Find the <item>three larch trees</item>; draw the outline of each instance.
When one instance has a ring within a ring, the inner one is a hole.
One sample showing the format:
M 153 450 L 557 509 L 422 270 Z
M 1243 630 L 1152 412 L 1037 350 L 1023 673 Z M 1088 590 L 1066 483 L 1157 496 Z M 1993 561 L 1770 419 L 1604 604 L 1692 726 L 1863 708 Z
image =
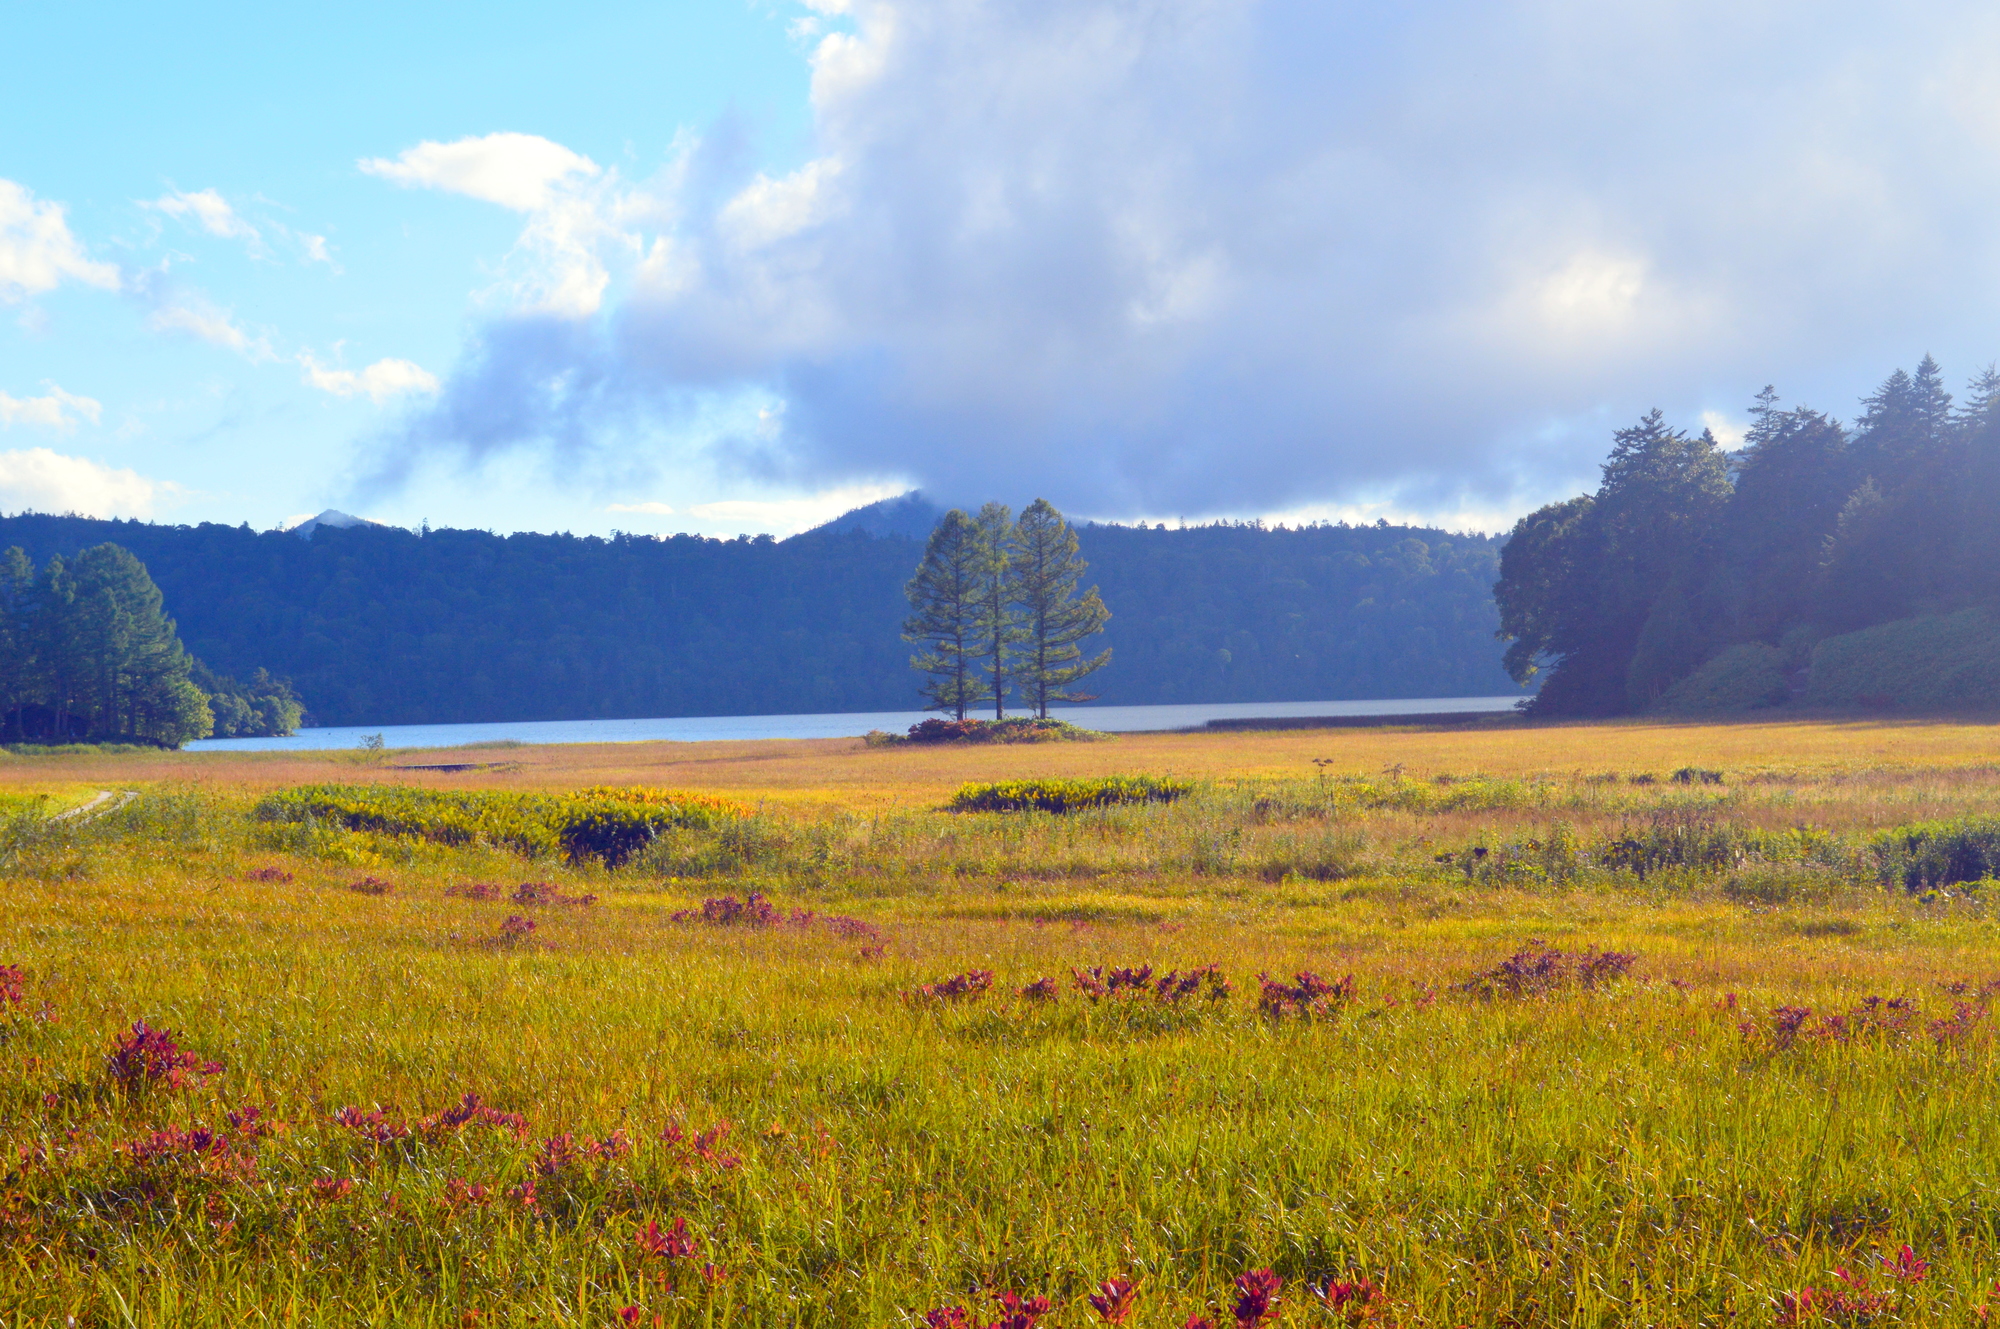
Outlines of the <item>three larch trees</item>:
M 1053 505 L 1039 498 L 1015 521 L 1006 505 L 988 502 L 975 516 L 954 508 L 934 528 L 917 571 L 905 589 L 913 610 L 904 625 L 904 638 L 920 646 L 911 663 L 925 677 L 921 689 L 927 708 L 951 713 L 962 722 L 970 711 L 990 699 L 996 720 L 1005 718 L 1006 698 L 1014 692 L 1038 718 L 1047 718 L 1050 703 L 1093 699 L 1072 686 L 1110 661 L 1110 649 L 1086 658 L 1081 643 L 1101 631 L 1111 616 L 1094 586 L 1079 594 L 1079 582 L 1088 565 L 1079 557 L 1077 536 Z

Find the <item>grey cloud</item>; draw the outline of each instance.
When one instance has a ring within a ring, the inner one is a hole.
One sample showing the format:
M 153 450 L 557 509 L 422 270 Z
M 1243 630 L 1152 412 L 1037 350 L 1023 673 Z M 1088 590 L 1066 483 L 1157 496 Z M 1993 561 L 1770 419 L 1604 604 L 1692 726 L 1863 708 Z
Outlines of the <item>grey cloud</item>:
M 1587 477 L 1613 427 L 1656 403 L 1690 423 L 1702 409 L 1739 409 L 1763 382 L 1840 411 L 1890 368 L 1929 352 L 1967 372 L 1999 352 L 2000 20 L 1989 7 L 1941 2 L 1887 17 L 1879 7 L 1796 3 L 1341 5 L 1318 0 L 947 0 L 923 5 L 859 0 L 854 35 L 821 50 L 815 76 L 821 191 L 805 208 L 803 175 L 758 187 L 734 140 L 687 164 L 669 232 L 671 284 L 636 269 L 596 319 L 515 318 L 489 324 L 433 409 L 415 418 L 391 455 L 408 460 L 442 450 L 472 462 L 521 446 L 588 457 L 672 424 L 699 394 L 761 384 L 788 403 L 777 451 L 744 455 L 749 470 L 803 483 L 897 474 L 952 499 L 1038 493 L 1095 514 L 1251 512 L 1390 493 L 1433 509 L 1534 503 Z

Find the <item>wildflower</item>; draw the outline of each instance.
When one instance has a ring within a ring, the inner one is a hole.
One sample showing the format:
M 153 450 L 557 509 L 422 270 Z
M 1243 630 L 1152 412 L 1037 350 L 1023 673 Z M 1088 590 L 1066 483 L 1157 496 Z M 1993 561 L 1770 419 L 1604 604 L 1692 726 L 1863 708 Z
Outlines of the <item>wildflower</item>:
M 1041 1317 L 1047 1314 L 1051 1306 L 1049 1299 L 1043 1296 L 1024 1299 L 1016 1293 L 1009 1291 L 994 1294 L 1003 1312 L 1002 1317 L 988 1325 L 984 1329 L 1035 1329 Z
M 571 1134 L 566 1133 L 543 1140 L 533 1167 L 543 1177 L 552 1177 L 580 1161 L 585 1156 L 585 1151 L 577 1146 Z
M 627 1324 L 637 1324 L 643 1315 L 642 1309 L 637 1304 L 629 1304 L 619 1308 L 617 1314 L 620 1320 Z
M 350 884 L 349 889 L 358 893 L 374 896 L 385 896 L 393 890 L 391 883 L 370 876 Z
M 492 1189 L 486 1185 L 468 1183 L 462 1179 L 454 1178 L 447 1181 L 445 1188 L 444 1201 L 447 1208 L 455 1210 L 469 1205 L 482 1207 L 492 1199 Z
M 390 1118 L 378 1107 L 365 1112 L 349 1105 L 340 1109 L 334 1115 L 335 1123 L 353 1131 L 369 1142 L 378 1145 L 385 1145 L 408 1137 L 411 1132 L 407 1125 Z
M 1186 998 L 1201 994 L 1208 1000 L 1215 1001 L 1225 1000 L 1232 995 L 1233 989 L 1228 979 L 1222 974 L 1218 965 L 1212 963 L 1185 972 L 1170 971 L 1159 979 L 1154 988 L 1157 999 L 1174 1005 Z
M 969 1315 L 963 1307 L 951 1306 L 929 1310 L 924 1317 L 924 1329 L 971 1329 Z
M 1181 1329 L 1213 1329 L 1213 1325 L 1210 1320 L 1196 1313 L 1191 1313 Z
M 1104 1323 L 1116 1325 L 1125 1323 L 1136 1308 L 1136 1285 L 1131 1279 L 1111 1278 L 1099 1284 L 1095 1293 L 1088 1296 L 1088 1303 Z
M 624 1130 L 616 1129 L 608 1136 L 596 1142 L 588 1148 L 592 1157 L 602 1161 L 608 1161 L 624 1157 L 631 1153 L 632 1148 L 629 1138 Z
M 23 1005 L 25 997 L 24 987 L 26 975 L 24 970 L 14 964 L 0 965 L 0 1010 Z
M 1343 1006 L 1358 996 L 1358 986 L 1352 974 L 1331 982 L 1307 971 L 1296 974 L 1293 983 L 1289 985 L 1260 973 L 1259 1012 L 1269 1018 L 1279 1019 L 1291 1014 L 1303 1019 L 1336 1015 Z
M 750 892 L 746 900 L 740 901 L 733 896 L 705 899 L 700 910 L 677 911 L 671 918 L 677 922 L 699 921 L 716 926 L 742 926 L 763 927 L 776 926 L 784 917 L 760 893 Z
M 1364 1277 L 1351 1280 L 1337 1280 L 1329 1278 L 1318 1284 L 1309 1286 L 1309 1290 L 1319 1299 L 1329 1312 L 1358 1324 L 1372 1317 L 1379 1306 L 1388 1300 L 1380 1286 Z
M 496 899 L 501 893 L 501 887 L 488 883 L 465 883 L 446 886 L 444 893 L 446 896 L 480 901 Z
M 319 1178 L 311 1182 L 311 1190 L 315 1199 L 326 1202 L 336 1201 L 347 1198 L 355 1191 L 358 1182 L 349 1178 Z
M 293 874 L 273 866 L 267 866 L 254 869 L 245 874 L 245 880 L 255 882 L 289 883 L 293 881 Z
M 695 1240 L 690 1233 L 685 1218 L 677 1217 L 671 1227 L 663 1231 L 656 1221 L 651 1221 L 635 1235 L 635 1243 L 643 1256 L 672 1259 L 692 1258 L 696 1250 Z
M 976 970 L 966 972 L 934 983 L 921 985 L 915 992 L 903 994 L 905 1000 L 918 1002 L 955 1001 L 964 998 L 975 998 L 991 988 L 993 976 L 990 971 Z
M 499 940 L 504 944 L 513 944 L 528 941 L 537 929 L 537 925 L 533 919 L 518 915 L 511 915 L 502 923 Z
M 114 1082 L 130 1095 L 158 1087 L 176 1090 L 197 1086 L 205 1078 L 223 1071 L 222 1063 L 202 1060 L 193 1052 L 182 1048 L 172 1031 L 150 1028 L 142 1020 L 134 1023 L 131 1033 L 117 1041 L 107 1059 L 107 1069 Z
M 1055 1000 L 1060 992 L 1054 978 L 1042 977 L 1018 989 L 1017 996 L 1024 1000 L 1037 1002 Z
M 1537 996 L 1568 985 L 1590 990 L 1628 973 L 1639 957 L 1631 953 L 1590 949 L 1576 955 L 1532 943 L 1492 969 L 1473 974 L 1459 989 L 1484 998 Z
M 531 1179 L 508 1189 L 506 1198 L 524 1210 L 538 1210 L 538 1198 L 536 1190 L 536 1183 Z
M 691 1143 L 691 1149 L 694 1155 L 709 1165 L 725 1170 L 737 1166 L 741 1161 L 739 1156 L 728 1152 L 721 1145 L 733 1130 L 733 1122 L 724 1118 L 707 1131 L 696 1134 Z
M 1238 1295 L 1232 1309 L 1237 1329 L 1256 1329 L 1275 1313 L 1283 1280 L 1268 1268 L 1247 1272 L 1238 1276 L 1234 1282 Z
M 260 1138 L 270 1135 L 280 1128 L 280 1124 L 268 1116 L 264 1108 L 252 1105 L 228 1112 L 227 1119 L 231 1129 L 239 1135 L 248 1138 Z
M 1900 1281 L 1913 1284 L 1922 1281 L 1927 1275 L 1931 1267 L 1930 1262 L 1920 1259 L 1909 1244 L 1904 1244 L 1893 1261 L 1885 1259 L 1884 1264 L 1890 1275 Z

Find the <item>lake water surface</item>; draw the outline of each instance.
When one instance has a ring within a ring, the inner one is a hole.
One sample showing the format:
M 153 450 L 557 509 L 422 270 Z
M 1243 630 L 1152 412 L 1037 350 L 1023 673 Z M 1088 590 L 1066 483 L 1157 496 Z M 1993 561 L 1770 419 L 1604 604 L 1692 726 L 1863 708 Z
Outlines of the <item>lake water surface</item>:
M 308 728 L 283 738 L 209 739 L 186 744 L 187 750 L 302 750 L 358 747 L 364 738 L 378 733 L 388 748 L 437 748 L 510 739 L 534 744 L 851 737 L 878 730 L 900 733 L 928 716 L 924 711 L 563 721 L 320 728 Z M 1075 707 L 1051 708 L 1054 716 L 1085 727 L 1113 732 L 1138 732 L 1200 727 L 1210 719 L 1303 716 L 1350 716 L 1508 710 L 1521 698 L 1517 696 L 1385 700 Z

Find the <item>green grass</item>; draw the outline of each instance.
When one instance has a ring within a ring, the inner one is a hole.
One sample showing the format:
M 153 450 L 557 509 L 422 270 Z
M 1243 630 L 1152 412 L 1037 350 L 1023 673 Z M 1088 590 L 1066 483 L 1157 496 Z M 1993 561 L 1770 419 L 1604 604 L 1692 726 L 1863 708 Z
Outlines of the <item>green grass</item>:
M 1387 1292 L 1375 1322 L 1405 1325 L 1773 1325 L 1784 1293 L 1836 1286 L 1836 1265 L 1892 1296 L 1874 1323 L 1970 1323 L 2000 1271 L 1998 1068 L 1980 986 L 2000 972 L 1994 915 L 1977 887 L 1928 902 L 1905 891 L 1871 847 L 1887 825 L 1917 827 L 1991 800 L 1993 773 L 1892 780 L 1844 774 L 1694 788 L 1603 780 L 1306 780 L 1200 784 L 1180 801 L 993 816 L 746 813 L 668 828 L 622 870 L 495 833 L 445 839 L 399 823 L 265 819 L 250 796 L 162 788 L 94 820 L 5 822 L 0 960 L 25 970 L 22 1001 L 0 1020 L 0 1317 L 19 1324 L 611 1325 L 624 1305 L 670 1325 L 911 1325 L 952 1304 L 1000 1318 L 984 1288 L 1052 1298 L 1044 1329 L 1095 1323 L 1084 1294 L 1113 1275 L 1139 1280 L 1138 1326 L 1179 1326 L 1198 1311 L 1227 1326 L 1231 1279 L 1267 1267 L 1286 1280 L 1276 1324 L 1337 1325 L 1304 1285 L 1365 1275 Z M 1515 999 L 1467 982 L 1530 944 L 1636 953 L 1629 976 Z M 184 1089 L 125 1094 L 106 1069 L 113 1040 L 142 1018 L 225 1069 Z M 1091 1000 L 1073 968 L 1211 964 L 1235 985 L 1230 999 L 1167 1002 L 1138 989 Z M 1260 1013 L 1260 983 L 1354 976 L 1355 995 L 1302 1019 Z M 762 927 L 674 920 L 704 898 L 756 890 L 781 907 Z M 216 1127 L 254 1105 L 284 1128 L 198 1152 L 169 1133 Z M 469 1092 L 529 1126 L 418 1127 Z M 696 1244 L 691 1259 L 644 1255 L 636 1233 L 681 1218 Z M 973 970 L 994 976 L 975 998 L 917 1001 L 904 994 Z M 1934 1266 L 1920 1283 L 1896 1282 L 1878 1262 L 1907 1242 Z M 529 878 L 599 903 L 525 906 L 506 897 Z M 410 1129 L 380 1144 L 335 1119 L 347 1107 Z M 1870 995 L 1916 1002 L 1900 1026 L 1853 1016 Z M 1785 1007 L 1811 1009 L 1789 1042 L 1779 1034 Z M 509 916 L 533 918 L 533 934 L 508 941 Z M 497 882 L 490 901 L 445 891 Z M 1017 995 L 1049 977 L 1055 1000 Z

